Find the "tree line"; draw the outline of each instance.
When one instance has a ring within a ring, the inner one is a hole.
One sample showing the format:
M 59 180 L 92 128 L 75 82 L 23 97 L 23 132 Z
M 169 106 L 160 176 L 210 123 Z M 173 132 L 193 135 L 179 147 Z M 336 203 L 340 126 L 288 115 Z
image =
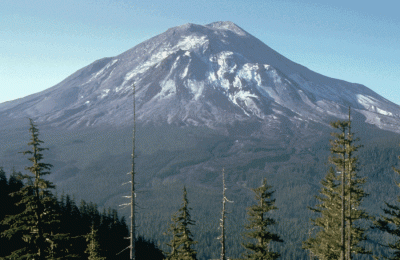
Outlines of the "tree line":
M 32 166 L 25 168 L 29 173 L 25 174 L 13 172 L 7 181 L 4 171 L 0 169 L 0 199 L 0 207 L 6 211 L 0 211 L 1 245 L 0 252 L 0 259 L 67 259 L 71 258 L 92 259 L 128 259 L 129 238 L 129 232 L 124 218 L 119 218 L 116 210 L 110 209 L 99 212 L 95 204 L 82 201 L 79 208 L 68 194 L 57 198 L 51 192 L 55 185 L 41 177 L 50 174 L 51 165 L 42 162 L 44 149 L 40 145 L 44 142 L 39 139 L 39 131 L 31 119 L 30 126 L 31 141 L 27 144 L 32 148 L 22 153 L 29 156 Z M 312 233 L 303 243 L 303 249 L 308 251 L 310 259 L 330 259 L 351 260 L 363 255 L 378 258 L 365 248 L 363 242 L 368 240 L 366 230 L 371 229 L 380 230 L 393 236 L 392 242 L 380 244 L 386 248 L 390 249 L 391 255 L 388 259 L 400 259 L 400 206 L 385 203 L 382 216 L 374 219 L 362 206 L 363 199 L 369 195 L 362 189 L 367 180 L 359 174 L 361 167 L 358 162 L 357 152 L 362 146 L 357 144 L 360 140 L 352 133 L 350 111 L 348 120 L 332 122 L 331 156 L 328 160 L 332 165 L 321 183 L 322 187 L 316 198 L 318 202 L 315 206 L 308 208 L 317 216 L 309 220 L 313 226 Z M 271 211 L 277 210 L 272 188 L 264 177 L 260 187 L 253 189 L 256 203 L 247 209 L 247 220 L 242 245 L 246 251 L 240 259 L 278 259 L 280 255 L 272 246 L 273 243 L 285 243 L 278 234 L 272 232 L 270 227 L 277 223 L 271 216 Z M 191 215 L 186 187 L 183 187 L 182 205 L 176 213 L 172 215 L 169 227 L 164 234 L 171 238 L 167 245 L 169 250 L 162 252 L 153 242 L 140 237 L 135 240 L 136 259 L 148 259 L 193 260 L 198 258 L 195 248 L 196 241 L 189 228 L 196 224 Z M 225 241 L 226 233 L 225 219 L 227 218 L 225 204 L 228 200 L 223 176 L 222 203 L 220 226 L 221 260 L 232 259 L 227 257 Z M 400 169 L 393 168 L 395 172 L 400 174 Z

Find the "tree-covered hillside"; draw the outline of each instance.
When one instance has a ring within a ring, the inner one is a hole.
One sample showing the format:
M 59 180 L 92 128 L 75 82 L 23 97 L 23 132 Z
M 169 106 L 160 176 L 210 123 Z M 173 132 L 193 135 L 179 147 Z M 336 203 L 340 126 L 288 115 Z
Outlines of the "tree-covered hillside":
M 271 227 L 271 232 L 278 234 L 285 243 L 271 243 L 271 249 L 280 253 L 282 259 L 306 259 L 309 255 L 307 250 L 302 249 L 302 242 L 315 235 L 315 231 L 309 219 L 317 216 L 307 208 L 314 207 L 318 202 L 314 197 L 322 187 L 321 181 L 329 170 L 329 133 L 334 130 L 326 127 L 326 135 L 312 137 L 312 143 L 308 138 L 284 141 L 272 140 L 262 136 L 247 137 L 242 130 L 228 136 L 206 128 L 139 126 L 137 133 L 137 233 L 155 243 L 154 247 L 168 252 L 166 244 L 170 238 L 164 235 L 171 222 L 171 215 L 179 209 L 182 189 L 186 185 L 192 217 L 196 222 L 191 231 L 197 243 L 194 247 L 197 252 L 198 259 L 217 259 L 220 253 L 219 228 L 221 206 L 222 168 L 225 168 L 226 177 L 227 197 L 235 203 L 227 205 L 226 232 L 226 256 L 239 258 L 244 251 L 242 245 L 247 208 L 254 204 L 252 188 L 259 187 L 263 178 L 267 178 L 269 184 L 273 186 L 277 209 L 269 214 L 278 223 Z M 130 178 L 125 174 L 130 171 L 131 137 L 132 133 L 130 127 L 116 130 L 95 129 L 79 132 L 45 129 L 41 136 L 50 151 L 43 151 L 44 160 L 53 165 L 52 173 L 45 178 L 57 184 L 54 197 L 60 210 L 68 195 L 60 196 L 67 191 L 77 201 L 83 200 L 95 202 L 101 210 L 117 206 L 126 202 L 122 197 L 129 194 L 129 185 L 123 186 Z M 397 165 L 400 139 L 398 135 L 373 129 L 366 129 L 360 132 L 355 123 L 354 129 L 363 147 L 358 152 L 360 175 L 367 178 L 363 188 L 368 195 L 360 205 L 372 216 L 380 215 L 385 202 L 395 204 L 399 191 L 394 182 L 397 177 L 391 166 Z M 17 172 L 24 172 L 24 167 L 31 163 L 18 151 L 24 151 L 28 142 L 27 127 L 21 127 L 7 133 L 0 141 L 2 147 L 0 161 L 6 172 L 7 185 L 26 185 L 18 182 Z M 376 242 L 388 240 L 389 236 L 375 230 L 368 230 L 365 248 L 377 255 L 388 252 Z M 91 234 L 92 225 L 86 220 L 83 231 L 79 236 Z M 118 216 L 129 217 L 129 209 L 118 208 Z M 115 218 L 107 210 L 94 219 Z M 3 193 L 10 205 L 18 202 L 17 197 L 11 197 Z M 86 239 L 81 237 L 81 252 L 86 251 Z M 100 222 L 94 226 L 98 231 L 100 244 L 102 244 Z M 83 206 L 79 206 L 76 215 L 86 214 Z M 122 250 L 127 247 L 127 240 L 121 240 L 124 247 L 117 250 Z M 64 229 L 60 234 L 74 233 Z M 87 216 L 78 219 L 92 219 Z

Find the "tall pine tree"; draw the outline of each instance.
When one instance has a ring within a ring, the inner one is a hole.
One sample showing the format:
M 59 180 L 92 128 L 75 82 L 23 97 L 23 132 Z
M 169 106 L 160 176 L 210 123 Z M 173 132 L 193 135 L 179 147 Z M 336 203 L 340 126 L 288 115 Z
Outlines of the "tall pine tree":
M 340 196 L 341 200 L 341 209 L 340 213 L 341 219 L 341 223 L 340 227 L 341 235 L 340 260 L 345 260 L 346 248 L 345 240 L 346 238 L 346 224 L 345 220 L 346 204 L 345 192 L 346 182 L 345 176 L 346 164 L 346 147 L 347 141 L 346 136 L 346 132 L 348 128 L 348 121 L 337 121 L 330 124 L 333 128 L 341 130 L 339 133 L 334 132 L 330 134 L 336 139 L 330 140 L 331 146 L 331 153 L 334 155 L 328 159 L 336 166 L 336 170 L 341 173 L 340 182 L 341 180 L 341 192 Z
M 385 215 L 381 217 L 374 222 L 374 228 L 378 229 L 385 232 L 395 237 L 395 239 L 392 243 L 388 243 L 386 246 L 393 250 L 392 255 L 389 259 L 393 260 L 400 259 L 400 206 L 391 204 L 385 202 L 386 206 L 383 210 Z M 400 169 L 393 167 L 393 169 L 396 173 L 400 175 Z M 395 184 L 400 188 L 400 182 Z M 400 195 L 397 199 L 397 202 L 400 202 Z M 400 159 L 400 155 L 398 158 Z
M 368 220 L 369 216 L 360 206 L 363 200 L 367 195 L 361 186 L 366 182 L 366 178 L 361 178 L 358 174 L 358 158 L 353 154 L 362 146 L 354 145 L 358 139 L 354 138 L 354 134 L 351 130 L 350 109 L 349 112 L 349 121 L 339 121 L 331 123 L 332 127 L 339 130 L 339 133 L 335 132 L 331 134 L 335 139 L 330 141 L 332 155 L 328 160 L 335 166 L 335 170 L 330 170 L 326 178 L 322 183 L 323 187 L 319 194 L 323 195 L 316 198 L 321 202 L 316 207 L 311 209 L 315 212 L 319 213 L 321 217 L 311 220 L 319 230 L 315 238 L 311 238 L 304 243 L 304 247 L 308 249 L 321 259 L 343 259 L 350 260 L 355 254 L 365 254 L 370 253 L 360 246 L 360 242 L 366 240 L 365 229 L 361 228 L 360 223 L 364 220 Z
M 12 252 L 10 259 L 36 259 L 57 258 L 57 241 L 61 236 L 55 232 L 55 227 L 59 221 L 57 219 L 57 214 L 55 210 L 57 201 L 49 190 L 55 187 L 50 181 L 43 179 L 43 176 L 50 174 L 51 165 L 46 163 L 41 162 L 43 158 L 42 152 L 48 148 L 41 148 L 42 141 L 39 138 L 39 131 L 33 121 L 30 118 L 30 130 L 31 138 L 28 144 L 33 149 L 23 152 L 24 155 L 32 155 L 28 159 L 32 162 L 32 166 L 26 167 L 30 174 L 24 174 L 20 175 L 22 180 L 25 181 L 24 186 L 18 191 L 11 194 L 21 198 L 17 205 L 21 205 L 24 208 L 22 212 L 14 215 L 7 216 L 3 222 L 8 228 L 1 234 L 9 238 L 18 237 L 25 242 L 24 246 Z
M 265 215 L 269 212 L 278 208 L 275 205 L 275 199 L 271 198 L 274 191 L 271 191 L 272 186 L 267 185 L 265 177 L 261 186 L 257 188 L 252 189 L 255 194 L 255 199 L 258 205 L 254 205 L 248 208 L 248 224 L 244 227 L 249 231 L 244 235 L 251 239 L 256 239 L 256 243 L 249 242 L 241 244 L 247 251 L 244 255 L 244 259 L 252 259 L 256 260 L 263 259 L 268 260 L 277 259 L 280 255 L 279 253 L 270 251 L 270 242 L 284 242 L 277 234 L 270 232 L 270 226 L 276 223 L 274 219 Z
M 172 218 L 172 223 L 167 233 L 172 235 L 172 239 L 167 245 L 171 248 L 171 252 L 167 256 L 167 260 L 196 260 L 196 256 L 197 252 L 191 247 L 198 242 L 193 240 L 193 237 L 189 228 L 190 225 L 194 225 L 196 223 L 191 218 L 190 212 L 188 212 L 192 209 L 188 207 L 187 193 L 185 186 L 183 189 L 183 200 L 182 207 L 174 214 Z

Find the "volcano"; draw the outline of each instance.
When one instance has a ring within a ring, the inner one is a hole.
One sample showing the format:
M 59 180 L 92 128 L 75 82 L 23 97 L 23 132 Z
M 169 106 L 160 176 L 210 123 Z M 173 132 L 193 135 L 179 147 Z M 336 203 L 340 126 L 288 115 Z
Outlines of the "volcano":
M 277 129 L 305 125 L 311 122 L 325 125 L 333 119 L 346 119 L 348 107 L 365 117 L 364 121 L 382 129 L 399 132 L 400 107 L 384 98 L 362 85 L 325 77 L 289 60 L 273 50 L 259 40 L 231 22 L 216 22 L 206 25 L 187 24 L 172 28 L 115 57 L 101 59 L 78 71 L 57 85 L 42 92 L 14 101 L 0 104 L 0 117 L 5 118 L 21 118 L 32 117 L 38 122 L 58 127 L 74 128 L 107 125 L 125 125 L 132 122 L 132 84 L 136 85 L 137 122 L 147 123 L 203 126 L 214 128 L 222 128 L 235 122 L 255 121 L 266 127 Z

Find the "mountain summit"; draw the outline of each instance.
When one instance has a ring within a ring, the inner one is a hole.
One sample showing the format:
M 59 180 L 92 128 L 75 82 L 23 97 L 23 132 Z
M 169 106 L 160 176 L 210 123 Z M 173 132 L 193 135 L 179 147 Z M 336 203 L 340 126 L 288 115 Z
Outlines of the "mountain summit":
M 73 74 L 57 85 L 42 92 L 18 100 L 0 104 L 0 117 L 8 118 L 32 117 L 39 122 L 47 123 L 53 126 L 63 126 L 69 128 L 104 125 L 126 125 L 132 117 L 132 84 L 136 86 L 137 117 L 139 122 L 160 124 L 164 123 L 182 125 L 204 125 L 214 128 L 240 121 L 256 121 L 265 126 L 281 128 L 290 125 L 298 126 L 314 122 L 326 125 L 332 119 L 345 118 L 349 106 L 357 113 L 362 114 L 366 122 L 377 126 L 382 129 L 400 132 L 400 106 L 390 102 L 364 86 L 326 77 L 293 62 L 276 52 L 232 22 L 216 22 L 205 25 L 187 24 L 169 29 L 165 32 L 146 41 L 115 57 L 98 60 Z

